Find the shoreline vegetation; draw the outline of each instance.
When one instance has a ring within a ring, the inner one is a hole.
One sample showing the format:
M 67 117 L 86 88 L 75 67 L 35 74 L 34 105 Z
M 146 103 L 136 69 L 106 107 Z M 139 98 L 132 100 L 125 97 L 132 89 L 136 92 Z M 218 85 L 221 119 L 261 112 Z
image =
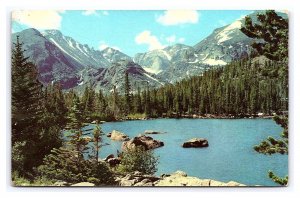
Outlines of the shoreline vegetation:
M 129 115 L 125 117 L 112 120 L 94 120 L 90 122 L 85 122 L 84 125 L 95 124 L 97 123 L 102 124 L 106 122 L 117 122 L 128 121 L 143 120 L 147 120 L 166 119 L 187 119 L 185 118 L 192 119 L 272 119 L 278 114 L 274 113 L 270 115 L 266 115 L 262 113 L 260 113 L 252 115 L 220 115 L 208 114 L 204 115 L 190 114 L 178 115 L 175 113 L 171 115 L 173 116 L 152 117 L 148 117 L 144 114 L 141 114 Z
M 163 143 L 144 136 L 142 140 L 137 138 L 130 143 L 136 144 L 133 149 L 123 149 L 115 159 L 109 159 L 115 167 L 102 161 L 99 157 L 105 134 L 98 123 L 110 121 L 144 120 L 162 118 L 219 119 L 228 119 L 255 118 L 272 119 L 284 129 L 279 139 L 269 137 L 258 145 L 254 146 L 254 150 L 265 155 L 271 155 L 276 153 L 288 154 L 288 26 L 288 20 L 277 15 L 275 11 L 270 10 L 263 14 L 257 14 L 258 23 L 254 25 L 250 17 L 245 17 L 245 25 L 240 30 L 249 37 L 264 42 L 260 43 L 253 43 L 251 53 L 222 67 L 205 70 L 202 75 L 194 76 L 172 84 L 167 84 L 159 88 L 146 87 L 143 91 L 140 87 L 134 88 L 126 70 L 124 88 L 120 89 L 115 86 L 108 94 L 101 91 L 96 92 L 92 84 L 86 87 L 82 95 L 74 90 L 62 91 L 60 84 L 55 83 L 44 86 L 39 80 L 39 75 L 36 65 L 28 61 L 24 54 L 23 43 L 19 43 L 19 37 L 12 50 L 12 114 L 11 118 L 12 138 L 12 184 L 16 186 L 22 186 L 27 183 L 37 186 L 46 186 L 58 182 L 70 184 L 81 184 L 87 186 L 122 186 L 121 181 L 125 182 L 124 186 L 133 186 L 138 183 L 142 186 L 155 186 L 155 181 L 133 174 L 137 171 L 144 175 L 154 176 L 157 171 L 158 158 L 153 154 L 153 149 L 163 145 Z M 195 185 L 202 186 L 200 181 L 189 183 L 186 173 L 180 171 L 174 175 L 182 177 L 177 183 L 173 183 L 172 174 L 162 176 L 159 181 L 166 180 L 161 186 L 174 186 L 178 185 L 185 186 Z M 269 170 L 269 178 L 279 185 L 288 185 L 288 176 L 281 178 Z M 94 129 L 83 130 L 83 126 L 88 123 L 96 124 Z M 61 129 L 68 129 L 68 135 L 66 139 L 61 138 Z M 205 186 L 212 186 L 213 180 L 204 181 Z M 141 145 L 144 140 L 149 147 L 145 148 Z M 117 175 L 123 175 L 118 180 Z M 142 180 L 134 179 L 136 176 Z

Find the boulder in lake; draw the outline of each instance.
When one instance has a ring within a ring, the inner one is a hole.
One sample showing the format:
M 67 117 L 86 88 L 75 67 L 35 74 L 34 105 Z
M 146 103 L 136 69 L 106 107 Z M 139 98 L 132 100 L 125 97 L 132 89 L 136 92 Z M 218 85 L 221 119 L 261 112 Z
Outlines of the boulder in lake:
M 111 138 L 112 140 L 119 141 L 128 141 L 129 139 L 129 137 L 125 134 L 119 131 L 115 130 L 114 129 L 111 133 L 110 139 Z
M 107 137 L 111 137 L 111 132 L 106 135 Z
M 144 134 L 163 134 L 167 132 L 162 132 L 150 130 L 145 130 Z
M 197 148 L 208 147 L 209 145 L 207 140 L 203 138 L 192 138 L 194 139 L 190 139 L 190 140 L 183 143 L 182 147 L 187 148 Z
M 138 146 L 142 146 L 146 149 L 144 150 L 154 149 L 165 145 L 164 144 L 162 141 L 156 140 L 155 140 L 151 137 L 143 135 L 141 135 L 136 137 L 128 141 L 124 142 L 123 142 L 122 146 L 122 150 L 126 150 L 128 148 L 134 148 Z

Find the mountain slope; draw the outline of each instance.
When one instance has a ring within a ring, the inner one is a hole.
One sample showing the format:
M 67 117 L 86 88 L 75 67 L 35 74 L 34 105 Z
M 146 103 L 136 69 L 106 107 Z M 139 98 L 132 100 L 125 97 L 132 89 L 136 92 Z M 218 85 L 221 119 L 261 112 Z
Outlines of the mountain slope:
M 76 88 L 81 94 L 86 86 L 92 85 L 95 90 L 101 90 L 105 92 L 113 91 L 114 85 L 119 92 L 124 90 L 125 80 L 125 75 L 127 71 L 132 89 L 136 91 L 137 87 L 144 88 L 148 85 L 152 87 L 158 87 L 165 84 L 165 82 L 161 80 L 156 78 L 156 76 L 147 72 L 139 65 L 129 60 L 122 60 L 118 62 L 113 62 L 111 66 L 107 68 L 97 68 L 99 69 L 91 68 L 86 68 L 80 72 L 81 80 L 80 84 Z
M 252 39 L 244 35 L 240 30 L 242 24 L 244 19 L 243 18 L 226 26 L 216 29 L 207 37 L 192 47 L 180 44 L 173 45 L 160 50 L 154 50 L 149 52 L 137 54 L 134 58 L 134 61 L 142 66 L 145 70 L 156 74 L 160 77 L 172 83 L 189 76 L 200 74 L 209 67 L 218 66 L 222 66 L 232 61 L 248 55 L 250 52 L 250 46 Z
M 84 67 L 87 66 L 91 66 L 97 68 L 102 67 L 106 67 L 110 65 L 110 63 L 103 57 L 101 52 L 92 48 L 91 49 L 88 45 L 84 45 L 76 41 L 72 38 L 67 36 L 65 36 L 58 30 L 45 30 L 45 31 L 41 33 L 51 42 L 64 52 L 64 53 L 72 58 Z
M 105 48 L 105 49 L 101 51 L 101 53 L 106 60 L 110 63 L 118 62 L 119 61 L 126 60 L 131 61 L 132 59 L 131 57 L 125 54 L 120 51 L 110 47 L 109 47 Z
M 29 60 L 36 64 L 40 76 L 39 79 L 42 83 L 47 84 L 53 82 L 60 82 L 63 88 L 67 89 L 76 86 L 79 79 L 76 73 L 84 67 L 82 65 L 75 61 L 64 53 L 60 49 L 41 34 L 38 30 L 34 29 L 27 29 L 23 31 L 12 35 L 12 42 L 15 43 L 17 36 L 19 36 L 20 42 L 24 42 L 25 56 L 29 56 Z

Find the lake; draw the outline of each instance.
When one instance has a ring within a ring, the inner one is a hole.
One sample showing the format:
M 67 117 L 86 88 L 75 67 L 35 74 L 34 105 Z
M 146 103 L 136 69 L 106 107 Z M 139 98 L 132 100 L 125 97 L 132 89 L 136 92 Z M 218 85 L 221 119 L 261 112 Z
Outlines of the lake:
M 160 175 L 163 173 L 171 173 L 180 170 L 184 171 L 190 176 L 195 176 L 201 178 L 208 178 L 225 182 L 233 180 L 248 185 L 269 185 L 274 186 L 276 184 L 268 178 L 268 170 L 273 170 L 278 176 L 285 176 L 288 172 L 288 155 L 275 154 L 270 156 L 257 153 L 253 150 L 253 146 L 259 143 L 269 136 L 278 137 L 283 129 L 271 119 L 157 119 L 153 120 L 146 120 L 115 122 L 108 122 L 101 125 L 103 130 L 106 134 L 114 130 L 118 130 L 125 133 L 131 138 L 143 133 L 146 129 L 168 133 L 162 134 L 148 135 L 156 139 L 163 141 L 165 146 L 158 148 L 154 150 L 155 155 L 159 156 L 159 163 L 156 175 Z M 117 150 L 121 150 L 121 142 L 112 141 L 105 136 L 103 142 L 111 145 L 101 147 L 100 157 L 103 158 L 112 153 L 116 154 Z M 194 137 L 205 138 L 209 140 L 209 147 L 205 148 L 182 148 L 181 145 L 186 141 Z M 92 124 L 84 128 L 94 128 Z

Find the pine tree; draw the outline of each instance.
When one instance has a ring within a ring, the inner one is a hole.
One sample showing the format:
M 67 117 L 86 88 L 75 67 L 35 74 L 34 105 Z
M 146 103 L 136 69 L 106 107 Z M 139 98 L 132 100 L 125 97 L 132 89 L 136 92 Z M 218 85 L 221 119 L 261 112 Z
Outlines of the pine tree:
M 94 147 L 93 147 L 95 155 L 95 160 L 98 162 L 100 147 L 101 149 L 102 136 L 105 135 L 102 130 L 100 125 L 97 124 L 94 129 L 93 132 L 93 139 Z
M 18 166 L 20 174 L 27 175 L 32 171 L 32 168 L 40 164 L 44 153 L 50 152 L 51 148 L 47 147 L 44 143 L 45 131 L 41 122 L 43 115 L 43 98 L 42 85 L 38 80 L 38 73 L 35 65 L 27 60 L 29 58 L 24 56 L 24 51 L 18 37 L 17 40 L 12 51 L 12 147 L 19 150 L 17 151 L 21 156 L 22 162 L 17 162 L 14 155 L 12 158 L 12 169 L 15 170 L 15 163 L 22 164 L 21 166 Z M 57 138 L 57 135 L 53 138 Z M 15 147 L 16 145 L 20 146 Z
M 264 55 L 268 58 L 272 60 L 281 61 L 288 58 L 288 20 L 276 14 L 275 10 L 269 10 L 262 14 L 258 14 L 257 17 L 258 22 L 254 24 L 250 17 L 245 17 L 245 26 L 241 27 L 241 31 L 249 37 L 261 40 L 265 42 L 254 42 L 252 45 L 253 48 L 256 49 L 259 54 Z
M 128 73 L 126 70 L 125 77 L 125 87 L 124 85 L 125 93 L 125 113 L 128 114 L 132 111 L 132 103 L 131 88 L 128 75 Z
M 17 37 L 17 41 L 13 50 L 12 51 L 12 141 L 21 141 L 28 140 L 34 134 L 31 134 L 34 130 L 39 124 L 38 122 L 42 115 L 41 102 L 42 104 L 42 84 L 38 80 L 38 76 L 35 65 L 28 61 L 28 57 L 24 57 L 24 50 L 22 50 L 22 43 L 19 42 L 19 37 Z
M 281 72 L 281 76 L 280 78 L 284 80 L 284 89 L 288 90 L 288 82 L 287 84 L 288 74 L 287 70 L 288 66 L 288 20 L 280 16 L 278 16 L 274 10 L 270 10 L 263 14 L 258 14 L 257 17 L 258 23 L 253 24 L 251 17 L 246 17 L 245 22 L 245 26 L 241 28 L 241 31 L 249 37 L 258 39 L 258 41 L 253 43 L 252 46 L 259 54 L 264 55 L 268 58 L 280 62 L 283 66 L 280 68 Z M 274 120 L 284 128 L 282 135 L 282 139 L 277 140 L 272 137 L 269 137 L 258 145 L 254 146 L 254 149 L 258 152 L 266 154 L 272 154 L 276 153 L 287 154 L 288 152 L 288 116 L 283 116 L 281 117 L 274 117 Z M 272 92 L 274 91 L 272 79 L 267 85 L 267 90 L 266 109 L 270 112 L 275 107 Z M 281 185 L 287 185 L 288 176 L 284 179 L 277 176 L 270 170 L 269 176 L 272 180 Z M 274 73 L 274 69 L 269 64 L 268 68 L 272 69 L 270 73 Z M 259 42 L 261 39 L 264 42 Z M 283 97 L 287 98 L 287 95 Z

